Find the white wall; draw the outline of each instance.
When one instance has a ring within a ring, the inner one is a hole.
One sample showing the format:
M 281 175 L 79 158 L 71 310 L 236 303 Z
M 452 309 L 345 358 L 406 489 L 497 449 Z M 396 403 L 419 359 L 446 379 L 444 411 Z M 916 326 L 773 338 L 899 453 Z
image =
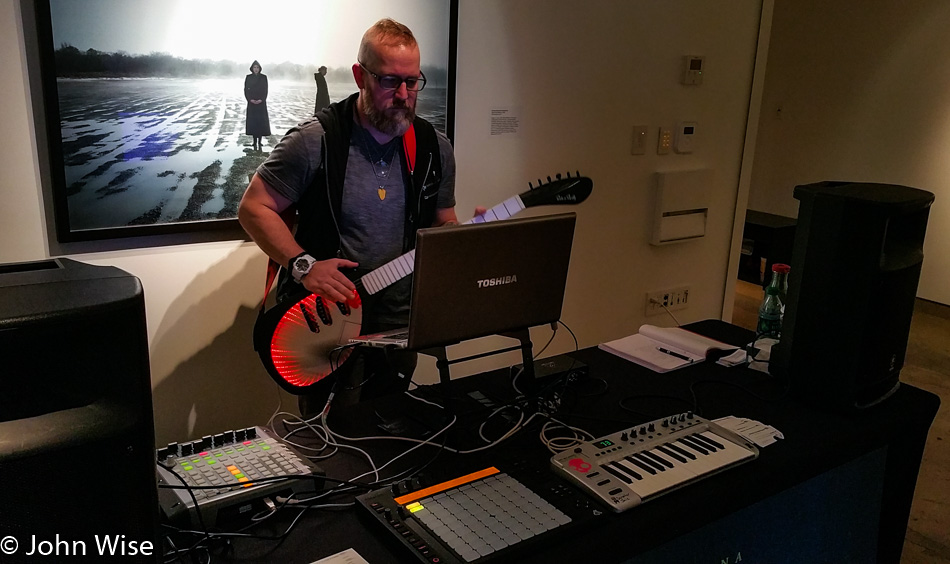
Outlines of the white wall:
M 0 150 L 0 168 L 3 172 L 3 179 L 0 184 L 0 263 L 46 258 L 45 227 L 41 204 L 32 116 L 29 105 L 28 84 L 22 26 L 20 22 L 19 4 L 12 0 L 3 0 L 0 5 L 0 50 L 6 63 L 6 75 L 0 83 L 0 99 L 5 100 L 0 106 L 0 129 L 4 149 Z
M 460 11 L 457 146 L 460 177 L 460 210 L 467 211 L 475 203 L 493 203 L 525 186 L 524 181 L 575 168 L 594 179 L 594 194 L 578 208 L 578 226 L 563 318 L 575 331 L 583 347 L 634 332 L 643 321 L 644 293 L 678 284 L 691 285 L 694 305 L 679 315 L 681 322 L 720 316 L 749 96 L 760 12 L 760 2 L 644 1 L 529 1 L 463 2 Z M 715 170 L 707 238 L 661 248 L 648 245 L 651 226 L 651 175 L 655 172 L 697 168 Z M 690 119 L 699 122 L 700 148 L 692 155 L 655 155 L 658 127 Z M 520 138 L 493 138 L 489 136 L 490 110 L 495 107 L 517 108 L 523 118 Z M 678 83 L 685 54 L 706 55 L 707 71 L 703 86 L 685 86 Z M 632 125 L 650 125 L 649 154 L 630 156 Z M 662 325 L 672 321 L 663 316 L 647 320 Z
M 749 208 L 797 217 L 798 202 L 791 196 L 795 185 L 825 180 L 861 181 L 900 184 L 928 190 L 937 196 L 930 214 L 918 297 L 950 305 L 950 159 L 950 97 L 950 45 L 945 36 L 950 23 L 950 4 L 943 0 L 917 0 L 906 2 L 786 0 L 776 1 Z
M 759 20 L 760 0 L 736 0 L 712 3 L 701 0 L 648 1 L 604 0 L 580 3 L 569 0 L 461 0 L 456 137 L 459 215 L 467 219 L 476 205 L 492 205 L 527 188 L 528 180 L 574 169 L 594 179 L 594 195 L 577 208 L 578 225 L 562 320 L 573 329 L 582 348 L 635 331 L 641 323 L 673 324 L 666 316 L 643 318 L 645 292 L 682 284 L 692 286 L 691 307 L 677 314 L 682 323 L 719 316 L 730 275 L 728 265 Z M 262 286 L 265 257 L 251 244 L 238 241 L 167 246 L 72 255 L 89 263 L 115 265 L 141 278 L 145 289 L 157 435 L 160 442 L 263 421 L 276 406 L 278 394 L 251 349 L 251 329 Z M 0 196 L 0 262 L 31 260 L 48 257 L 39 184 L 39 161 L 34 147 L 21 25 L 16 0 L 0 0 L 0 40 L 8 67 L 0 113 L 6 148 L 0 155 L 6 181 Z M 663 247 L 649 246 L 653 172 L 705 168 L 714 170 L 707 236 L 701 240 Z M 692 155 L 655 155 L 658 127 L 684 120 L 699 122 L 698 148 Z M 523 121 L 518 136 L 504 139 L 488 135 L 491 108 L 515 108 Z M 708 72 L 701 87 L 679 85 L 683 54 L 705 54 Z M 631 127 L 649 124 L 648 155 L 630 156 Z M 458 367 L 459 374 L 520 361 L 511 354 Z M 574 349 L 572 340 L 562 330 L 545 355 Z M 455 357 L 496 344 L 489 339 L 450 352 Z M 425 360 L 418 374 L 423 381 L 434 380 L 434 363 Z M 548 340 L 549 328 L 532 331 L 536 348 Z

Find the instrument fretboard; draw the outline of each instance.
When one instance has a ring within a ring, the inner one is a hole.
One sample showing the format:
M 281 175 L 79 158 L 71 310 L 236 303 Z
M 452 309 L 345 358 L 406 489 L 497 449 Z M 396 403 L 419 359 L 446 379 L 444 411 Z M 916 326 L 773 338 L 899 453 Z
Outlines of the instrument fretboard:
M 414 268 L 415 251 L 413 250 L 398 257 L 363 276 L 360 280 L 367 293 L 372 295 L 391 285 L 412 273 Z M 526 207 L 519 196 L 514 196 L 488 210 L 483 215 L 474 217 L 465 223 L 467 225 L 508 219 L 521 211 Z

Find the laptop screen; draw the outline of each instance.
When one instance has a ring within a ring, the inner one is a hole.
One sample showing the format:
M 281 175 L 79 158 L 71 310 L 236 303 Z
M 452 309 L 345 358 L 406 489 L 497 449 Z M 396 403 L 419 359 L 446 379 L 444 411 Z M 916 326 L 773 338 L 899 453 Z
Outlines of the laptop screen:
M 576 217 L 574 213 L 559 214 L 470 225 L 417 230 L 408 348 L 417 350 L 554 322 L 560 318 L 571 252 Z

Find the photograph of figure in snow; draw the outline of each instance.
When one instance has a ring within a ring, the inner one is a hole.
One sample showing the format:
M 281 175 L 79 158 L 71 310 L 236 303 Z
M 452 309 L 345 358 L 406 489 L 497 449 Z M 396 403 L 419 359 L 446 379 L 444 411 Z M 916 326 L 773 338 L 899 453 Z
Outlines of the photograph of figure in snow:
M 423 48 L 422 68 L 429 82 L 418 100 L 417 113 L 445 132 L 449 88 L 450 0 L 377 0 L 360 3 L 360 10 L 349 9 L 346 0 L 275 0 L 266 4 L 236 0 L 138 0 L 49 0 L 59 116 L 46 115 L 48 122 L 60 124 L 63 170 L 51 172 L 65 177 L 53 199 L 68 210 L 68 228 L 71 233 L 117 228 L 235 219 L 239 202 L 250 177 L 290 127 L 313 116 L 315 73 L 326 79 L 328 99 L 339 100 L 357 91 L 352 72 L 355 50 L 365 29 L 382 17 L 391 17 L 409 24 Z M 268 89 L 265 106 L 270 130 L 247 135 L 248 103 L 243 89 L 251 60 L 266 70 Z

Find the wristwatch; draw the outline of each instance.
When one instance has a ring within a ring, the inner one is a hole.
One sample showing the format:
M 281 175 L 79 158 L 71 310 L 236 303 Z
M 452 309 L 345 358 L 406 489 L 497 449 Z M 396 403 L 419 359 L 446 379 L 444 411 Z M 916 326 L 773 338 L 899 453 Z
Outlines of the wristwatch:
M 291 259 L 289 266 L 289 270 L 293 278 L 296 282 L 300 283 L 303 277 L 309 273 L 316 261 L 312 256 L 305 252 L 304 252 Z

